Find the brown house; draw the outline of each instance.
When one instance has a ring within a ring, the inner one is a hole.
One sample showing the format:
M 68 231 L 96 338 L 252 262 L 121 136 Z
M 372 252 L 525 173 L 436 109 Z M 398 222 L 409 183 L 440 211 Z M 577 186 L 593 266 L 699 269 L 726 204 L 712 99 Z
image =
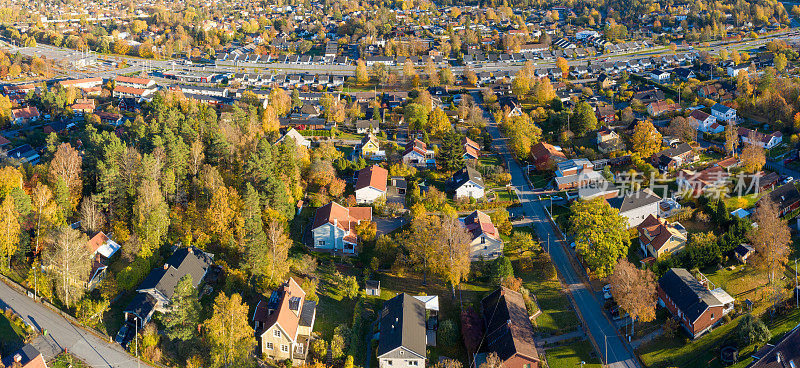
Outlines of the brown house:
M 544 170 L 551 169 L 555 164 L 566 160 L 566 157 L 563 152 L 552 145 L 545 142 L 539 142 L 531 148 L 531 158 L 537 170 Z
M 503 367 L 530 368 L 540 368 L 540 362 L 534 340 L 534 331 L 525 304 L 522 294 L 505 287 L 500 287 L 481 301 L 486 334 L 483 339 L 483 343 L 476 358 L 476 366 L 479 366 L 488 354 L 496 353 L 501 362 Z
M 679 321 L 691 338 L 696 338 L 709 331 L 723 320 L 723 317 L 732 311 L 734 307 L 734 299 L 721 288 L 709 290 L 685 269 L 672 268 L 658 281 L 657 291 L 660 305 L 666 307 L 677 321 Z

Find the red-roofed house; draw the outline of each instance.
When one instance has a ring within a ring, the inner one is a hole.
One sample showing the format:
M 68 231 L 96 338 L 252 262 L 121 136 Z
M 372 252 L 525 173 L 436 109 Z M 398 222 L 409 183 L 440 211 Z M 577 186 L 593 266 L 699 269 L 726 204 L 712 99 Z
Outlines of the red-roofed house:
M 418 139 L 408 143 L 402 157 L 402 160 L 405 165 L 424 168 L 431 166 L 435 166 L 434 151 L 428 149 L 426 144 Z
M 676 103 L 670 103 L 666 100 L 656 101 L 651 103 L 647 105 L 647 109 L 648 113 L 652 116 L 658 116 L 665 113 L 676 111 L 680 109 L 680 105 Z
M 48 367 L 41 353 L 31 344 L 26 344 L 12 355 L 3 357 L 3 359 L 0 363 L 0 367 L 5 366 L 9 367 L 30 368 L 46 368 Z
M 720 133 L 724 131 L 724 127 L 718 123 L 716 117 L 705 112 L 700 110 L 694 110 L 689 117 L 689 121 L 696 126 L 698 131 L 714 134 Z
M 472 237 L 470 253 L 470 258 L 474 261 L 481 260 L 494 259 L 503 254 L 503 242 L 497 229 L 493 224 L 490 217 L 482 211 L 477 210 L 463 219 L 464 226 L 470 233 Z
M 477 160 L 480 156 L 480 145 L 469 138 L 465 137 L 461 140 L 465 150 L 464 159 L 467 160 Z
M 372 221 L 372 207 L 344 207 L 335 202 L 332 202 L 327 205 L 317 209 L 311 231 L 313 242 L 312 247 L 316 250 L 321 250 L 351 254 L 356 253 L 356 247 L 358 243 L 358 238 L 354 227 L 364 221 Z
M 386 194 L 387 187 L 388 171 L 380 166 L 374 165 L 359 171 L 358 178 L 355 187 L 355 196 L 358 204 L 370 204 L 380 197 Z
M 101 231 L 94 235 L 87 243 L 87 247 L 92 255 L 93 263 L 90 278 L 87 284 L 87 288 L 91 290 L 102 280 L 105 275 L 105 271 L 107 270 L 108 260 L 120 249 L 120 245 L 118 244 Z
M 115 89 L 120 86 L 141 89 L 151 89 L 155 88 L 156 83 L 153 79 L 142 78 L 130 77 L 119 75 L 114 79 L 115 85 Z
M 699 172 L 687 170 L 680 171 L 676 180 L 680 192 L 687 192 L 695 195 L 699 195 L 709 191 L 720 190 L 728 184 L 730 179 L 730 174 L 723 168 L 719 166 L 713 166 Z
M 253 317 L 255 332 L 262 354 L 266 357 L 278 361 L 291 360 L 293 364 L 300 365 L 305 364 L 316 315 L 316 302 L 306 299 L 306 293 L 294 278 L 289 278 L 284 284 L 272 293 L 268 301 L 261 300 L 257 305 Z
M 101 86 L 103 82 L 103 79 L 99 77 L 92 77 L 94 78 L 73 79 L 60 81 L 58 82 L 61 87 L 64 88 L 72 87 L 82 89 L 90 89 Z
M 28 106 L 28 107 L 13 109 L 12 112 L 12 121 L 16 124 L 23 124 L 33 122 L 39 119 L 41 115 L 38 109 L 34 106 Z
M 667 223 L 665 219 L 650 215 L 636 227 L 639 235 L 640 247 L 644 256 L 658 258 L 665 254 L 669 254 L 676 253 L 683 249 L 687 241 L 687 231 L 680 223 L 676 222 L 671 224 Z
M 81 115 L 85 113 L 92 113 L 95 109 L 95 100 L 91 99 L 77 99 L 74 104 L 70 106 L 74 113 Z
M 566 157 L 560 149 L 552 145 L 545 142 L 539 142 L 531 148 L 531 158 L 537 170 L 545 170 L 553 168 L 556 163 L 565 161 Z
M 115 86 L 112 96 L 116 98 L 134 98 L 138 101 L 145 100 L 149 99 L 152 95 L 154 91 L 153 89 L 142 89 L 133 87 L 121 86 Z

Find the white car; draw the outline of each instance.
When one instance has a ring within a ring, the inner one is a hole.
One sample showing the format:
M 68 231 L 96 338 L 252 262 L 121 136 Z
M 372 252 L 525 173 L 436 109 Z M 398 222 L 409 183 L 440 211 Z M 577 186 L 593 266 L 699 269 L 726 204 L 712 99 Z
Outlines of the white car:
M 785 178 L 783 182 L 785 184 L 792 182 L 794 179 L 794 178 L 790 176 L 786 178 Z
M 611 292 L 611 289 L 610 284 L 606 284 L 603 288 L 603 295 L 605 300 L 611 299 L 613 296 Z

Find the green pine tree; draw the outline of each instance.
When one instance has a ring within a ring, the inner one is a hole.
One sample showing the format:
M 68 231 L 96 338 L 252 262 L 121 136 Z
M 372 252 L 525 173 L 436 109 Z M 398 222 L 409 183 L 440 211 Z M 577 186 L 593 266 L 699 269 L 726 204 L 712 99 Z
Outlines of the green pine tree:
M 163 314 L 161 320 L 165 327 L 165 335 L 172 340 L 177 340 L 186 341 L 195 337 L 199 320 L 200 305 L 197 291 L 193 284 L 192 276 L 188 274 L 181 278 L 176 286 L 171 300 L 166 307 L 171 312 Z
M 452 132 L 444 135 L 439 151 L 438 163 L 445 171 L 454 171 L 464 167 L 464 148 L 461 143 L 461 137 L 458 133 Z

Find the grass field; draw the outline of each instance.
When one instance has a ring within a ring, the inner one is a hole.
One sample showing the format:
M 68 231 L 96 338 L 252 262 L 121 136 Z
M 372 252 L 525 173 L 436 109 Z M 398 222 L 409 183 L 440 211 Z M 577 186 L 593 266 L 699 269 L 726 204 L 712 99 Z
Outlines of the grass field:
M 62 353 L 57 356 L 52 360 L 48 363 L 48 367 L 53 368 L 89 368 L 89 366 L 77 358 L 72 355 L 68 353 Z
M 571 343 L 567 345 L 560 346 L 546 350 L 546 357 L 549 368 L 577 368 L 581 367 L 581 362 L 585 362 L 583 368 L 599 368 L 603 366 L 600 361 L 593 353 L 593 349 L 588 339 Z

